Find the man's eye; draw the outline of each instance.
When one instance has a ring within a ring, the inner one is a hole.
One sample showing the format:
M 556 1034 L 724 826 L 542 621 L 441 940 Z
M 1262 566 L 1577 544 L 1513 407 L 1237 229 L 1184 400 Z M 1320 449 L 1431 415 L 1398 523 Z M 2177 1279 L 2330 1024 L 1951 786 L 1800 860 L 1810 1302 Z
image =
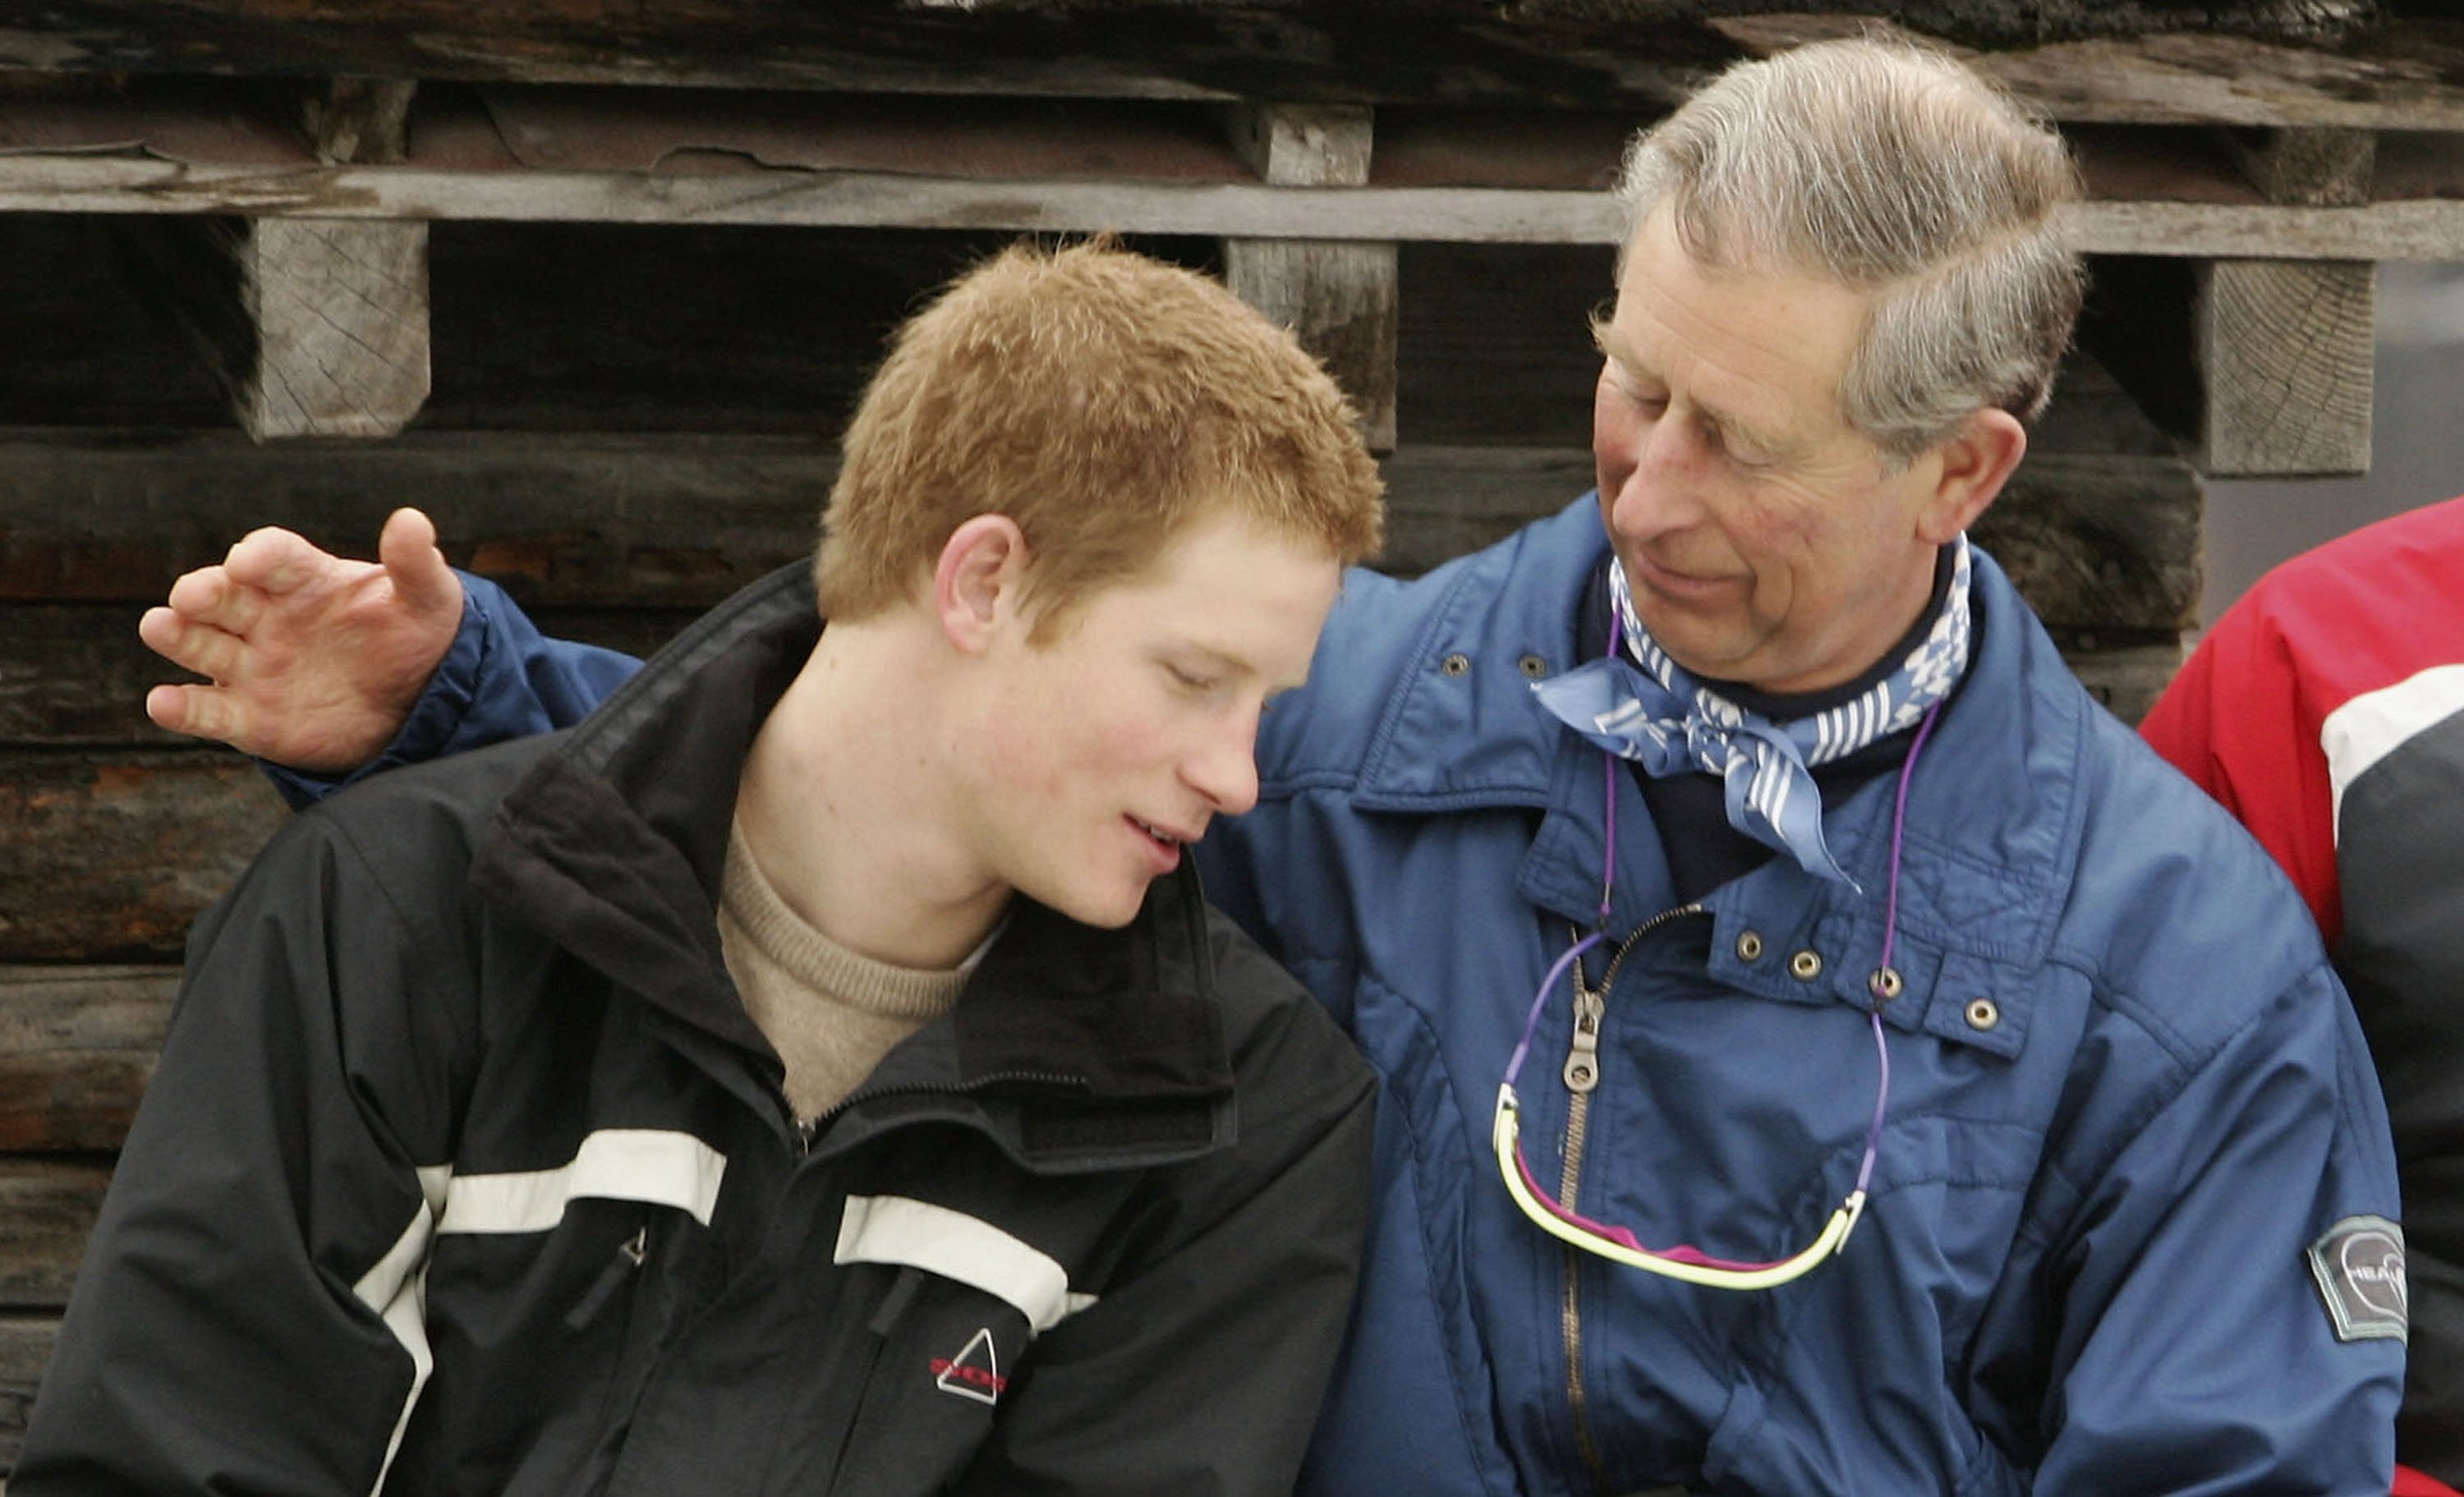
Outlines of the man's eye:
M 1760 445 L 1736 433 L 1718 427 L 1710 427 L 1705 429 L 1706 443 L 1723 452 L 1738 467 L 1750 470 L 1767 468 L 1772 465 L 1773 459 L 1769 451 Z

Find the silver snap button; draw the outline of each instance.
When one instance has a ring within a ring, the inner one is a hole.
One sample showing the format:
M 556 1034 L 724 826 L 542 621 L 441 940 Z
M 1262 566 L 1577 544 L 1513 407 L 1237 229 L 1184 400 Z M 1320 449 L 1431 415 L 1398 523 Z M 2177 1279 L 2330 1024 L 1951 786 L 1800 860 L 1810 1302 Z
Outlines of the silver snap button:
M 1455 652 L 1442 657 L 1440 669 L 1443 674 L 1450 677 L 1459 677 L 1468 673 L 1472 664 L 1465 653 Z
M 1517 663 L 1522 674 L 1530 679 L 1539 679 L 1548 675 L 1550 668 L 1546 660 L 1534 654 L 1524 654 Z
M 1790 973 L 1799 980 L 1812 980 L 1819 976 L 1823 968 L 1823 960 L 1819 954 L 1810 949 L 1797 951 L 1790 959 Z
M 1979 997 L 1970 1001 L 1965 1008 L 1965 1018 L 1970 1027 L 1979 1031 L 1990 1031 L 1998 1025 L 2000 1019 L 1998 1006 L 1991 999 Z
M 1741 960 L 1748 962 L 1758 960 L 1764 950 L 1764 938 L 1756 932 L 1748 929 L 1737 936 L 1734 948 L 1736 955 Z
M 1885 1002 L 1898 998 L 1903 989 L 1903 976 L 1895 969 L 1885 966 L 1877 968 L 1869 979 L 1869 988 L 1878 1000 Z

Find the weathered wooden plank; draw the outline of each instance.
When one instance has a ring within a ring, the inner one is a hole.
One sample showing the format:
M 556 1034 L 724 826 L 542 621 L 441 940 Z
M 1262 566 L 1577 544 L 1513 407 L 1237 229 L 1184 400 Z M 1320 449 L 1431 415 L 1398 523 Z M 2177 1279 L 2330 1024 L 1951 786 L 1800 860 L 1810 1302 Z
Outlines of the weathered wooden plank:
M 1292 328 L 1305 345 L 1322 360 L 1354 400 L 1367 442 L 1375 451 L 1392 451 L 1397 440 L 1397 251 L 1394 242 L 1318 242 L 1226 238 L 1222 248 L 1225 279 L 1234 291 L 1275 320 Z M 1360 106 L 1299 106 L 1250 102 L 1239 107 L 1235 122 L 1235 143 L 1262 181 L 1274 187 L 1364 187 L 1370 179 L 1374 121 L 1370 109 Z
M 2035 451 L 2024 461 L 2004 495 L 1976 525 L 1973 538 L 1995 556 L 2046 624 L 2058 628 L 2178 631 L 2195 625 L 2201 586 L 2199 534 L 2203 491 L 2195 473 L 2180 458 Z
M 1617 208 L 1606 192 L 1499 188 L 1288 188 L 1233 184 L 1127 184 L 1052 180 L 970 181 L 906 175 L 748 170 L 699 176 L 580 171 L 454 171 L 414 166 L 306 167 L 285 170 L 52 156 L 0 157 L 0 212 L 186 213 L 388 219 L 686 223 L 1161 234 L 1289 239 L 1613 245 L 1620 230 Z M 2131 201 L 2084 202 L 2064 215 L 2082 252 L 2205 257 L 2441 260 L 2464 258 L 2464 203 L 2425 199 L 2342 209 Z
M 285 814 L 278 797 L 248 762 L 228 752 L 101 754 L 19 752 L 0 754 L 0 962 L 176 959 L 193 916 L 232 883 Z
M 134 605 L 68 607 L 20 605 L 0 610 L 0 744 L 47 746 L 172 740 L 143 719 L 143 691 L 159 680 L 181 678 L 136 640 Z
M 437 518 L 450 557 L 516 586 L 527 603 L 702 607 L 806 551 L 836 464 L 827 444 L 801 439 L 417 433 L 384 443 L 262 448 L 231 433 L 112 435 L 70 429 L 0 434 L 0 599 L 157 603 L 179 572 L 218 560 L 237 537 L 261 524 L 287 524 L 341 554 L 365 555 L 386 514 L 401 504 L 420 504 Z
M 430 385 L 426 223 L 275 217 L 255 221 L 209 218 L 189 221 L 124 219 L 115 225 L 136 296 L 160 305 L 188 330 L 209 365 L 231 392 L 242 429 L 254 438 L 390 435 L 417 414 Z
M 155 683 L 188 678 L 144 648 L 136 636 L 134 605 L 18 605 L 0 609 L 0 745 L 18 747 L 136 747 L 192 746 L 194 741 L 157 730 L 143 715 L 143 693 Z M 622 610 L 547 607 L 533 614 L 542 627 L 556 635 L 643 655 L 652 652 L 699 614 L 690 607 Z M 362 536 L 353 549 L 364 550 L 370 541 Z
M 1231 109 L 1227 123 L 1234 148 L 1261 182 L 1292 187 L 1360 186 L 1370 182 L 1374 146 L 1374 112 L 1366 105 L 1310 105 L 1245 99 Z
M 2194 325 L 2194 353 L 2206 395 L 2200 456 L 2202 469 L 2213 475 L 2262 475 L 2363 473 L 2369 469 L 2375 339 L 2374 302 L 2375 266 L 2350 263 L 2220 260 L 2202 267 Z
M 275 218 L 251 224 L 242 256 L 243 295 L 256 325 L 256 363 L 242 388 L 240 413 L 244 429 L 259 439 L 305 436 L 380 436 L 397 433 L 417 414 L 430 388 L 428 271 L 428 229 L 425 223 Z
M 1581 6 L 1281 5 L 1223 3 L 932 5 L 898 9 L 678 0 L 653 8 L 580 0 L 546 7 L 480 9 L 461 0 L 236 0 L 175 7 L 141 0 L 51 0 L 0 29 L 0 67 L 125 72 L 238 73 L 715 84 L 731 87 L 1221 97 L 1255 95 L 1269 75 L 1306 99 L 1661 104 L 1737 45 L 1702 28 L 1705 9 L 1698 0 L 1589 0 Z M 1724 25 L 1735 38 L 1773 47 L 1885 13 L 1923 17 L 1976 46 L 2031 49 L 1998 55 L 2012 82 L 2055 109 L 2166 118 L 2197 108 L 2230 108 L 2262 122 L 2326 122 L 2454 107 L 2456 30 L 2442 19 L 2390 19 L 2367 0 L 2215 0 L 2208 5 L 2108 5 L 2090 0 L 1966 4 L 1837 6 L 1862 14 L 1746 17 Z M 2386 24 L 2330 46 L 2374 18 Z
M 309 89 L 303 100 L 303 124 L 318 161 L 325 163 L 391 164 L 407 159 L 409 108 L 416 92 L 416 80 L 349 77 L 329 79 Z
M 1326 365 L 1354 401 L 1367 442 L 1375 451 L 1392 451 L 1397 440 L 1397 249 L 1393 242 L 1310 242 L 1233 237 L 1222 242 L 1224 279 L 1237 295 L 1295 334 Z M 1259 103 L 1242 106 L 1234 121 L 1235 143 L 1265 183 L 1286 187 L 1358 187 L 1369 182 L 1374 120 L 1366 107 L 1288 106 Z
M 2318 207 L 2351 207 L 2370 202 L 2374 178 L 2377 138 L 2371 131 L 2329 128 L 2291 128 L 2267 131 L 2226 131 L 2223 136 L 2232 158 L 2268 203 Z
M 1230 152 L 1195 148 L 1192 113 L 1155 104 L 1073 104 L 1065 118 L 1023 122 L 979 105 L 865 127 L 840 108 L 745 114 L 741 101 L 637 90 L 603 92 L 615 118 L 596 123 L 560 103 L 558 143 L 547 155 L 509 148 L 507 126 L 462 99 L 430 109 L 406 165 L 322 165 L 271 123 L 238 133 L 209 100 L 145 99 L 118 111 L 91 99 L 17 105 L 0 129 L 0 210 L 545 222 L 711 223 L 1155 233 L 1306 240 L 1613 243 L 1618 225 L 1603 187 L 1624 131 L 1646 113 L 1577 114 L 1546 127 L 1527 113 L 1413 112 L 1405 115 L 1391 180 L 1374 162 L 1368 186 L 1344 190 L 1237 181 Z M 2265 203 L 2202 132 L 2086 126 L 2076 132 L 2097 196 L 2074 219 L 2089 252 L 2311 258 L 2435 258 L 2456 253 L 2464 209 L 2421 175 L 2422 159 L 2460 154 L 2454 140 L 2415 130 L 2403 135 L 2409 168 L 2388 181 L 2420 196 L 2323 212 Z
M 2210 472 L 2223 474 L 2311 474 L 2367 471 L 2370 454 L 2375 337 L 2374 269 L 2345 262 L 2216 261 L 2199 267 L 2192 356 L 2202 381 L 2201 459 Z M 2228 133 L 2227 140 L 2241 169 L 2271 204 L 2350 207 L 2369 201 L 2375 167 L 2375 136 L 2366 131 L 2311 128 Z
M 12 1469 L 21 1447 L 36 1384 L 50 1358 L 59 1327 L 56 1314 L 0 1314 L 0 1476 Z M 6 1482 L 0 1480 L 0 1493 L 5 1493 Z
M 91 1235 L 110 1176 L 109 1164 L 90 1161 L 0 1157 L 0 1306 L 14 1310 L 64 1308 L 87 1237 Z
M 0 967 L 0 1153 L 111 1152 L 121 1147 L 162 1045 L 181 973 L 174 967 Z
M 450 557 L 505 581 L 527 601 L 552 605 L 701 607 L 804 552 L 835 463 L 822 445 L 774 437 L 601 437 L 415 433 L 391 442 L 294 452 L 209 435 L 100 446 L 77 431 L 0 434 L 0 599 L 154 603 L 181 570 L 216 560 L 235 537 L 257 524 L 284 523 L 344 554 L 363 554 L 385 514 L 402 503 L 425 506 L 438 520 Z M 1446 515 L 1486 513 L 1496 491 L 1526 515 L 1551 510 L 1590 484 L 1590 459 L 1580 451 L 1436 447 L 1403 447 L 1385 465 L 1396 517 L 1390 562 L 1412 571 L 1497 534 L 1485 519 L 1461 530 Z M 2080 374 L 2048 421 L 2083 426 L 2089 376 Z M 2048 433 L 2074 451 L 2091 450 L 2085 429 Z M 2107 389 L 2102 409 L 2127 411 Z M 2162 447 L 2151 433 L 2136 450 Z

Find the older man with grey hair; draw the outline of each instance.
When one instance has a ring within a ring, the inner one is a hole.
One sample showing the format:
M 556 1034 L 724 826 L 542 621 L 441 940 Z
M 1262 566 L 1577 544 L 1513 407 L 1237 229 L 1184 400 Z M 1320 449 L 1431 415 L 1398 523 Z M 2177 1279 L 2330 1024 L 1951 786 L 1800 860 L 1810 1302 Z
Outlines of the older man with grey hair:
M 2078 308 L 2081 275 L 2059 225 L 2076 176 L 2057 137 L 1943 54 L 1859 39 L 1738 66 L 1635 143 L 1623 186 L 1632 213 L 1595 400 L 1596 495 L 1410 583 L 1355 573 L 1303 688 L 1263 725 L 1259 809 L 1218 827 L 1198 851 L 1211 892 L 1343 1021 L 1384 1078 L 1370 1253 L 1351 1337 L 1303 1482 L 1313 1492 L 2129 1493 L 2387 1491 L 2406 1330 L 2401 1227 L 2385 1112 L 2348 1004 L 2294 892 L 2225 817 L 2090 701 L 2003 573 L 1964 537 L 2019 463 Z M 595 657 L 524 635 L 487 654 L 488 680 L 441 679 L 386 758 L 545 726 L 560 714 L 535 699 Z M 158 638 L 304 627 L 318 609 L 257 595 L 157 620 Z M 169 726 L 231 725 L 285 698 L 243 672 L 157 704 Z M 379 586 L 382 577 L 319 557 L 298 575 Z M 438 705 L 493 701 L 479 721 Z

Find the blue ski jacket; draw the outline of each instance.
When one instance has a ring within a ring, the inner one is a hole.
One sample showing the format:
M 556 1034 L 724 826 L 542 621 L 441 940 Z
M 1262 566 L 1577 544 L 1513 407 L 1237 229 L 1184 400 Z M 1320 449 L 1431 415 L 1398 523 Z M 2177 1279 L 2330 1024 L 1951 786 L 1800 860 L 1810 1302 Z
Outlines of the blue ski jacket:
M 1819 881 L 1779 857 L 1685 905 L 1675 900 L 1659 837 L 1633 780 L 1532 702 L 1529 684 L 1578 663 L 1577 603 L 1606 546 L 1591 497 L 1412 583 L 1354 572 L 1303 689 L 1280 700 L 1261 730 L 1259 808 L 1218 826 L 1198 850 L 1208 892 L 1339 1017 L 1382 1076 L 1370 1246 L 1351 1333 L 1301 1484 L 1309 1492 L 1457 1497 L 1686 1490 L 1737 1494 L 2385 1493 L 2404 1366 L 2401 1231 L 2386 1110 L 2355 1020 L 2297 894 L 2233 822 L 2092 702 L 1999 568 L 1979 555 L 1972 665 L 1910 773 L 1893 880 L 1895 776 L 1871 782 L 1825 809 L 1826 840 L 1859 888 Z M 1579 1038 L 1571 980 L 1548 994 L 1518 1090 L 1530 1171 L 1582 1215 L 1728 1260 L 1783 1259 L 1813 1242 L 1858 1175 L 1881 1080 L 1868 987 L 1890 929 L 1897 993 L 1881 1005 L 1890 1084 L 1868 1202 L 1844 1247 L 1799 1280 L 1757 1292 L 1696 1287 L 1604 1261 L 1546 1236 L 1512 1202 L 1490 1143 L 1499 1086 L 1543 975 L 1595 925 L 1608 936 L 1583 979 L 1604 1001 Z M 453 654 L 391 757 L 415 757 L 550 725 L 624 668 L 603 653 L 543 641 L 481 583 Z M 1578 1046 L 1597 1078 L 1579 1108 L 1567 1080 Z M 1602 876 L 1610 826 L 1617 841 L 1604 923 Z

